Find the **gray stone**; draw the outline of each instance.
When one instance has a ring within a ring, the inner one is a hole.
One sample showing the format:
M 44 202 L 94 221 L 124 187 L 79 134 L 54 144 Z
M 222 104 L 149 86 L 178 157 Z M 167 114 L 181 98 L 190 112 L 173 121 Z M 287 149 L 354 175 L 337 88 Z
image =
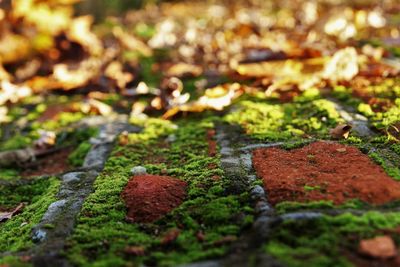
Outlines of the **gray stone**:
M 38 230 L 34 230 L 32 236 L 32 241 L 36 243 L 41 242 L 45 240 L 47 236 L 47 234 L 44 230 L 40 229 L 36 229 Z
M 240 155 L 241 162 L 243 166 L 243 167 L 247 169 L 247 171 L 251 171 L 252 167 L 252 158 L 251 154 L 245 153 L 244 153 Z
M 257 180 L 257 176 L 252 174 L 247 176 L 250 183 L 251 183 Z
M 265 192 L 263 188 L 259 185 L 257 185 L 252 188 L 250 194 L 251 192 L 251 197 L 254 199 L 259 199 L 263 197 L 265 197 Z
M 43 216 L 42 219 L 43 222 L 50 222 L 55 220 L 55 216 L 56 218 L 62 211 L 66 204 L 66 200 L 64 199 L 60 200 L 59 200 L 50 204 L 47 210 Z
M 143 175 L 147 174 L 147 171 L 145 167 L 141 166 L 136 166 L 131 169 L 131 174 L 134 175 Z
M 259 201 L 256 205 L 255 209 L 256 213 L 261 214 L 259 215 L 269 216 L 273 214 L 274 212 L 273 208 L 265 201 Z
M 220 151 L 221 154 L 224 155 L 228 156 L 233 154 L 233 152 L 234 152 L 232 148 L 228 147 L 222 147 Z
M 65 174 L 62 176 L 62 180 L 66 183 L 75 183 L 80 181 L 81 179 L 85 174 L 84 172 L 72 172 Z
M 174 134 L 170 134 L 166 139 L 167 142 L 172 143 L 176 141 L 177 139 L 176 135 Z
M 284 144 L 284 142 L 274 142 L 276 143 L 260 144 L 251 144 L 243 147 L 239 150 L 245 151 L 248 150 L 252 150 L 260 148 L 267 148 L 279 146 Z
M 321 217 L 323 214 L 319 212 L 295 212 L 293 213 L 285 214 L 279 217 L 283 220 L 309 220 Z
M 240 163 L 239 159 L 238 158 L 230 157 L 228 158 L 222 158 L 221 160 L 221 164 L 232 165 L 236 165 L 238 167 Z

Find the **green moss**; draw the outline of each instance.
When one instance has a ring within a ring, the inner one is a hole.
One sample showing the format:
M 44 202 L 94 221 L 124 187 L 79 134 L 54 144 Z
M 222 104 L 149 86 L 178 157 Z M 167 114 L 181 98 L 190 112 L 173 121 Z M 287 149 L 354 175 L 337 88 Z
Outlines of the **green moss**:
M 27 262 L 23 262 L 19 257 L 13 256 L 7 256 L 0 258 L 0 265 L 3 266 L 3 265 L 5 266 L 22 267 L 28 267 L 33 266 L 32 264 Z
M 0 168 L 0 180 L 13 180 L 18 177 L 19 177 L 19 170 L 10 168 Z
M 330 201 L 315 201 L 306 203 L 294 202 L 290 202 L 284 201 L 286 202 L 281 202 L 276 205 L 275 208 L 276 212 L 280 214 L 291 212 L 299 210 L 312 209 L 329 209 L 334 207 L 334 204 Z
M 333 103 L 327 100 L 321 99 L 308 100 L 313 98 L 304 97 L 297 100 L 298 102 L 282 104 L 274 104 L 266 102 L 243 101 L 239 103 L 239 109 L 224 118 L 230 123 L 239 124 L 245 129 L 247 133 L 256 138 L 261 139 L 265 139 L 273 141 L 295 139 L 303 135 L 316 135 L 323 136 L 328 134 L 329 128 L 336 126 L 336 123 L 343 122 Z
M 306 102 L 318 99 L 321 97 L 320 92 L 321 91 L 316 88 L 310 88 L 306 90 L 300 96 L 296 96 L 294 99 L 295 102 Z
M 306 185 L 303 187 L 305 191 L 312 191 L 317 190 L 317 191 L 321 190 L 321 187 L 319 186 L 312 186 Z
M 392 150 L 393 151 L 398 155 L 400 156 L 400 145 L 399 143 L 395 143 L 390 146 L 390 147 Z
M 74 166 L 78 167 L 83 165 L 84 160 L 87 154 L 91 148 L 93 146 L 88 142 L 87 141 L 82 143 L 69 155 L 68 160 L 68 162 L 73 166 Z
M 32 123 L 31 126 L 24 129 L 24 133 L 19 132 L 15 134 L 10 138 L 4 142 L 0 142 L 0 151 L 20 149 L 32 145 L 34 141 L 39 138 L 38 130 L 41 129 L 51 131 L 56 131 L 57 133 L 56 145 L 60 145 L 60 143 L 64 142 L 69 136 L 69 143 L 64 143 L 64 145 L 71 145 L 72 143 L 79 144 L 81 141 L 86 140 L 98 132 L 96 128 L 89 128 L 74 130 L 70 129 L 63 132 L 60 131 L 62 127 L 64 127 L 83 118 L 85 116 L 81 113 L 76 113 L 64 112 L 59 115 L 57 120 L 50 120 L 43 123 L 37 122 L 38 121 Z
M 142 38 L 149 39 L 156 33 L 156 29 L 155 29 L 154 25 L 150 25 L 143 23 L 138 23 L 135 27 L 135 29 L 134 30 L 137 35 Z
M 11 252 L 26 249 L 32 246 L 31 233 L 32 229 L 40 220 L 50 204 L 56 200 L 55 196 L 58 190 L 60 182 L 55 178 L 51 178 L 47 180 L 39 180 L 30 185 L 1 187 L 0 206 L 12 208 L 22 202 L 28 203 L 23 209 L 23 212 L 13 217 L 4 223 L 0 224 L 0 252 Z
M 368 117 L 370 117 L 374 115 L 375 113 L 372 109 L 372 108 L 369 104 L 361 103 L 358 106 L 358 111 L 362 114 Z
M 278 242 L 271 242 L 264 248 L 268 253 L 279 259 L 286 264 L 291 267 L 302 267 L 311 266 L 316 267 L 335 266 L 342 267 L 353 266 L 343 258 L 336 258 L 332 259 L 331 255 L 322 255 L 317 251 L 313 248 L 305 247 L 296 247 L 294 248 L 285 244 Z
M 300 141 L 288 142 L 287 142 L 281 145 L 280 147 L 286 150 L 297 149 L 295 148 L 300 148 L 310 143 L 306 140 L 298 140 Z
M 18 205 L 19 203 L 24 202 L 29 203 L 37 200 L 37 197 L 41 195 L 51 184 L 50 180 L 46 179 L 39 179 L 31 183 L 20 185 L 0 185 L 0 190 L 3 194 L 0 194 L 0 206 L 6 209 L 12 208 Z
M 94 184 L 95 192 L 88 197 L 83 206 L 74 235 L 69 241 L 70 249 L 68 253 L 69 257 L 74 264 L 82 266 L 103 266 L 112 262 L 114 266 L 125 266 L 127 262 L 139 265 L 143 263 L 150 265 L 171 266 L 223 255 L 227 250 L 227 245 L 218 245 L 218 241 L 229 235 L 238 236 L 242 228 L 249 226 L 252 222 L 252 209 L 247 206 L 249 195 L 226 195 L 223 184 L 227 183 L 219 166 L 219 158 L 208 157 L 208 144 L 206 140 L 206 130 L 213 125 L 210 119 L 193 122 L 187 121 L 179 122 L 175 125 L 168 121 L 156 119 L 150 119 L 145 121 L 131 120 L 144 128 L 142 132 L 129 135 L 129 144 L 125 146 L 117 146 L 107 162 L 104 170 Z M 188 183 L 187 200 L 163 218 L 153 223 L 144 225 L 127 223 L 124 219 L 126 215 L 125 205 L 119 195 L 130 178 L 130 168 L 138 165 L 144 165 L 149 173 L 167 175 L 179 178 Z M 173 245 L 173 250 L 160 244 L 166 232 L 174 228 L 180 229 L 181 233 Z M 128 246 L 143 246 L 147 252 L 145 256 L 135 257 L 124 254 L 124 249 Z M 163 139 L 172 132 L 176 137 L 176 141 L 167 144 Z M 200 241 L 196 236 L 201 231 L 204 235 L 204 241 Z M 211 164 L 216 168 L 210 168 Z
M 389 163 L 387 159 L 384 158 L 379 154 L 375 152 L 372 152 L 368 154 L 377 164 L 381 165 L 388 175 L 392 177 L 396 180 L 400 180 L 400 168 Z
M 159 72 L 154 72 L 153 70 L 153 66 L 156 62 L 156 57 L 140 57 L 140 62 L 142 79 L 148 86 L 153 87 L 158 87 L 160 83 L 161 79 L 161 76 Z
M 51 131 L 59 130 L 60 128 L 65 127 L 72 123 L 76 122 L 84 118 L 85 116 L 83 113 L 79 112 L 60 112 L 62 113 L 58 114 L 57 119 L 52 120 L 48 120 L 42 123 L 36 122 L 32 123 L 32 128 L 35 129 L 42 129 L 46 130 Z
M 0 151 L 11 150 L 19 149 L 27 147 L 27 146 L 32 144 L 32 143 L 38 136 L 38 135 L 33 133 L 28 135 L 23 135 L 19 133 L 17 133 L 12 137 L 4 142 L 0 143 Z
M 340 205 L 336 205 L 331 201 L 325 200 L 317 201 L 303 202 L 299 202 L 285 201 L 277 204 L 275 207 L 276 212 L 279 214 L 304 210 L 318 210 L 335 209 L 333 208 L 340 209 L 359 209 L 371 207 L 368 204 L 357 199 L 351 199 Z M 310 190 L 321 190 L 314 187 L 304 186 Z
M 293 266 L 297 267 L 304 266 L 352 266 L 348 260 L 343 257 L 343 250 L 357 251 L 358 241 L 364 238 L 370 238 L 376 235 L 376 231 L 380 229 L 388 229 L 396 227 L 400 224 L 400 213 L 389 213 L 369 212 L 361 216 L 355 216 L 348 213 L 340 215 L 335 217 L 325 216 L 311 220 L 302 220 L 298 221 L 290 220 L 284 222 L 277 228 L 272 231 L 270 239 L 264 247 L 265 251 L 276 257 L 288 266 Z
M 154 118 L 145 119 L 131 118 L 130 121 L 133 124 L 140 126 L 144 128 L 142 132 L 137 134 L 129 134 L 128 138 L 130 143 L 134 144 L 139 142 L 148 141 L 159 138 L 159 137 L 167 135 L 173 132 L 177 127 L 171 121 Z

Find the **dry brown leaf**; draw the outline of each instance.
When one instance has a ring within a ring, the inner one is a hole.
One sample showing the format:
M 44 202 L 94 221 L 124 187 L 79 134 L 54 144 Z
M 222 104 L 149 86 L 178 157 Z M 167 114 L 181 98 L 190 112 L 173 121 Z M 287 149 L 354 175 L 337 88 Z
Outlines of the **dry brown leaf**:
M 93 18 L 90 16 L 84 16 L 73 19 L 68 30 L 67 35 L 69 38 L 71 40 L 81 44 L 90 54 L 95 55 L 101 55 L 103 50 L 103 46 L 101 42 L 95 34 L 91 32 L 90 28 L 93 22 Z
M 81 104 L 80 108 L 82 112 L 87 114 L 90 113 L 95 113 L 104 116 L 110 115 L 113 111 L 112 107 L 100 101 L 93 99 L 88 99 L 86 102 Z
M 29 24 L 34 25 L 39 32 L 46 33 L 54 36 L 58 34 L 62 31 L 66 29 L 70 26 L 71 20 L 73 13 L 73 7 L 70 5 L 63 5 L 59 3 L 56 5 L 51 6 L 41 1 L 13 0 L 12 3 L 13 7 L 12 12 L 13 17 L 18 18 L 23 18 L 25 23 Z
M 343 139 L 341 138 L 347 139 L 350 133 L 352 126 L 347 124 L 339 124 L 334 128 L 329 131 L 330 134 L 332 138 L 337 139 Z
M 148 44 L 146 44 L 134 36 L 123 31 L 121 27 L 114 27 L 113 29 L 113 33 L 115 37 L 119 40 L 124 47 L 132 51 L 137 51 L 143 55 L 147 57 L 152 56 L 153 52 L 151 48 L 146 45 Z
M 0 106 L 0 123 L 8 122 L 12 119 L 7 115 L 8 113 L 8 108 L 3 106 Z
M 204 95 L 200 97 L 197 101 L 194 101 L 177 106 L 173 106 L 169 109 L 163 114 L 163 118 L 167 119 L 171 118 L 180 112 L 202 112 L 205 110 L 216 110 L 220 111 L 231 104 L 233 100 L 242 95 L 245 89 L 241 85 L 237 83 L 230 84 L 220 85 L 213 88 L 210 88 L 205 91 Z
M 282 60 L 278 61 L 264 62 L 259 63 L 241 64 L 238 65 L 235 70 L 241 75 L 253 77 L 279 76 L 294 75 L 299 75 L 303 68 L 303 63 L 298 60 Z
M 11 219 L 15 214 L 19 213 L 23 209 L 24 205 L 23 203 L 20 203 L 15 209 L 9 212 L 0 212 L 0 222 L 1 222 Z
M 390 137 L 398 141 L 400 141 L 400 121 L 395 123 L 394 123 L 388 126 L 387 130 L 386 131 L 389 137 Z
M 56 139 L 56 133 L 52 131 L 39 130 L 38 133 L 39 133 L 39 137 L 36 141 L 35 139 L 34 145 L 38 148 L 47 148 L 55 145 Z
M 22 85 L 18 85 L 8 82 L 10 81 L 5 80 L 1 82 L 0 87 L 0 105 L 2 105 L 8 102 L 15 103 L 22 99 L 31 95 L 32 94 L 32 90 L 30 87 Z
M 117 82 L 117 86 L 122 89 L 125 89 L 127 84 L 133 80 L 134 78 L 133 74 L 126 72 L 123 71 L 123 67 L 121 63 L 117 61 L 112 61 L 107 67 L 105 71 L 105 76 Z
M 336 52 L 332 57 L 325 65 L 322 75 L 323 78 L 328 80 L 335 81 L 349 81 L 358 74 L 359 70 L 358 61 L 358 57 L 356 49 L 352 47 L 347 47 Z
M 183 77 L 184 76 L 192 76 L 196 77 L 202 74 L 203 71 L 201 67 L 200 66 L 184 63 L 177 63 L 172 66 L 166 71 L 166 75 L 169 76 Z
M 36 59 L 34 59 L 27 62 L 22 66 L 19 68 L 17 70 L 15 74 L 16 78 L 20 80 L 24 80 L 30 78 L 36 74 L 39 69 L 41 65 L 41 64 L 40 60 Z
M 31 51 L 31 47 L 30 44 L 29 39 L 23 36 L 15 34 L 8 32 L 2 33 L 0 40 L 0 62 L 5 63 L 11 63 L 20 60 L 26 59 L 29 55 Z
M 393 240 L 390 236 L 379 236 L 374 238 L 361 240 L 359 246 L 359 251 L 361 254 L 375 258 L 379 258 L 384 259 L 395 257 L 397 254 L 397 250 L 395 244 Z

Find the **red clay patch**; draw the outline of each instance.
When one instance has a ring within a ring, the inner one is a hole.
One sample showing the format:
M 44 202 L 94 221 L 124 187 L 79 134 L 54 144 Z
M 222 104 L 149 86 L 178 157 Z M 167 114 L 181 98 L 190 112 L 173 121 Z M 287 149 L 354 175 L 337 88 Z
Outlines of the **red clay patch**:
M 336 205 L 351 199 L 358 199 L 373 204 L 381 204 L 400 199 L 400 184 L 387 175 L 381 167 L 373 163 L 367 156 L 360 152 L 357 148 L 335 143 L 316 142 L 301 148 L 288 151 L 277 148 L 264 148 L 255 150 L 253 154 L 253 163 L 258 175 L 262 178 L 271 203 L 276 204 L 283 201 L 297 201 L 301 202 L 323 200 L 332 200 Z
M 148 223 L 159 219 L 180 205 L 186 196 L 186 182 L 178 179 L 166 176 L 146 175 L 140 175 L 132 177 L 122 193 L 122 196 L 128 209 L 127 220 L 131 222 L 137 222 Z

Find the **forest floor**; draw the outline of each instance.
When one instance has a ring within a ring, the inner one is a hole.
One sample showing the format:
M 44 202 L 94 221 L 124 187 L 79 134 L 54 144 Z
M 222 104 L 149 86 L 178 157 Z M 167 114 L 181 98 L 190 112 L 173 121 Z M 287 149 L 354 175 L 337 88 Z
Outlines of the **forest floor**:
M 400 266 L 400 121 L 399 6 L 394 3 L 382 8 L 372 4 L 330 7 L 330 1 L 319 1 L 317 7 L 318 21 L 300 12 L 312 13 L 314 2 L 307 2 L 300 11 L 281 3 L 268 7 L 256 2 L 252 5 L 234 6 L 174 3 L 128 13 L 124 19 L 113 18 L 98 27 L 90 40 L 88 28 L 78 37 L 68 32 L 55 37 L 56 45 L 36 57 L 5 63 L 1 74 L 11 75 L 15 79 L 2 80 L 1 102 L 4 98 L 0 142 L 0 266 L 184 266 L 201 267 L 228 266 Z M 327 27 L 337 21 L 343 12 L 347 12 L 345 26 L 334 29 Z M 59 53 L 56 59 L 44 60 L 55 51 Z M 349 24 L 357 31 L 350 38 Z M 27 66 L 40 65 L 34 72 Z M 88 53 L 87 47 L 101 51 Z M 70 61 L 62 60 L 66 54 Z

